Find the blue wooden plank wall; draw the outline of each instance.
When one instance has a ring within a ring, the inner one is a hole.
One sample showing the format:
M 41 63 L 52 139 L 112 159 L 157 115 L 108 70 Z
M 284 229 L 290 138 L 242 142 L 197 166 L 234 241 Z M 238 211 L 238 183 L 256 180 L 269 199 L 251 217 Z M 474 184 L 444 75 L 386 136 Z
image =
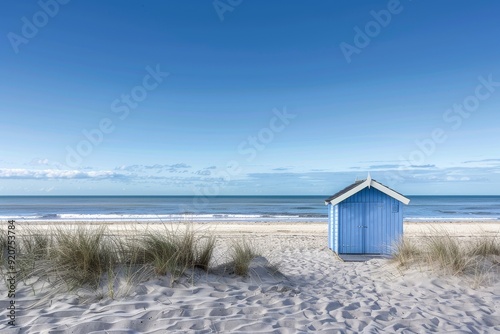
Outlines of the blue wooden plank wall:
M 402 236 L 403 228 L 403 204 L 391 197 L 374 188 L 366 188 L 343 201 L 337 205 L 338 209 L 336 210 L 329 204 L 329 247 L 333 250 L 339 253 L 344 253 L 391 254 L 393 244 Z M 337 215 L 337 222 L 334 220 Z M 336 216 L 334 212 L 338 212 Z

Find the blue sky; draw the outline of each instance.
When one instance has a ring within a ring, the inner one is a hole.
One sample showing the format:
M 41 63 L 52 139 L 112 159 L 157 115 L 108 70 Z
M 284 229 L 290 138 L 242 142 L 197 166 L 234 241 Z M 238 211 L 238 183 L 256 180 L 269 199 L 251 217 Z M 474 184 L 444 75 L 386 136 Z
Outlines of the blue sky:
M 499 3 L 494 1 L 265 1 L 261 0 L 179 1 L 96 1 L 40 0 L 3 2 L 0 12 L 0 144 L 0 195 L 182 194 L 186 195 L 269 194 L 330 194 L 371 172 L 372 177 L 406 194 L 500 194 L 500 84 Z

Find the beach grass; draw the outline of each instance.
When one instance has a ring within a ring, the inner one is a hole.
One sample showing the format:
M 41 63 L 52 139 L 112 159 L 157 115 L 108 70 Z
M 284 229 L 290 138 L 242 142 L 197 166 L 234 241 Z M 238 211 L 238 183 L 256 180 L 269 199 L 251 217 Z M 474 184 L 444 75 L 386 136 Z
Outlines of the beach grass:
M 161 276 L 169 274 L 172 282 L 188 269 L 209 270 L 216 243 L 215 235 L 208 234 L 198 235 L 192 228 L 176 229 L 164 225 L 164 230 L 153 230 L 139 233 L 135 231 L 121 236 L 110 234 L 106 226 L 80 226 L 76 228 L 49 228 L 42 230 L 27 228 L 18 237 L 17 261 L 18 279 L 26 282 L 28 278 L 33 277 L 46 281 L 54 293 L 79 290 L 104 291 L 112 299 L 120 290 L 126 289 L 130 290 L 134 283 L 148 279 L 154 275 Z M 7 239 L 1 238 L 0 243 L 3 263 Z
M 16 265 L 17 277 L 20 279 L 25 280 L 33 275 L 37 268 L 36 267 L 37 262 L 43 261 L 49 259 L 49 251 L 52 246 L 52 242 L 53 240 L 51 235 L 47 234 L 43 231 L 35 228 L 26 228 L 23 236 L 19 239 L 17 239 L 16 250 Z
M 167 234 L 159 234 L 148 232 L 147 234 L 133 241 L 129 246 L 131 257 L 132 264 L 151 265 L 154 269 L 157 275 L 164 275 L 173 264 L 176 251 L 176 247 L 171 237 Z
M 71 289 L 86 285 L 93 287 L 98 287 L 103 274 L 108 273 L 118 262 L 118 258 L 116 250 L 116 244 L 122 242 L 118 239 L 114 239 L 106 235 L 107 231 L 105 227 L 100 227 L 92 229 L 83 227 L 79 227 L 75 230 L 61 229 L 56 229 L 53 235 L 55 240 L 54 245 L 49 251 L 50 273 L 62 279 L 67 285 Z
M 416 261 L 420 257 L 422 253 L 421 249 L 419 248 L 414 240 L 406 238 L 402 238 L 394 247 L 393 255 L 392 259 L 400 265 L 400 266 L 405 267 Z
M 497 258 L 500 254 L 500 239 L 496 236 L 487 236 L 471 237 L 465 240 L 454 237 L 445 231 L 433 231 L 429 235 L 422 237 L 417 240 L 413 239 L 404 238 L 395 246 L 393 254 L 393 260 L 401 267 L 409 268 L 417 264 L 421 267 L 425 267 L 437 272 L 454 275 L 472 274 L 485 274 L 485 268 L 492 269 L 493 265 L 485 266 L 485 263 L 499 264 Z
M 0 237 L 0 266 L 4 265 L 5 256 L 7 251 L 7 239 L 5 235 L 1 234 Z
M 500 256 L 500 239 L 497 234 L 496 236 L 488 238 L 478 238 L 473 241 L 473 246 L 470 250 L 470 255 L 474 255 L 485 256 L 495 255 Z
M 168 273 L 179 276 L 188 268 L 196 266 L 196 245 L 197 239 L 193 230 L 189 228 L 182 232 L 172 230 L 165 227 L 163 231 L 150 231 L 130 242 L 128 247 L 130 256 L 130 262 L 135 264 L 148 265 L 152 267 L 157 275 L 164 275 Z M 206 261 L 210 261 L 209 257 Z
M 214 252 L 216 244 L 216 239 L 214 235 L 209 235 L 205 238 L 203 238 L 197 243 L 195 251 L 194 267 L 201 269 L 205 271 L 208 271 Z
M 250 263 L 256 257 L 260 255 L 255 246 L 251 244 L 248 240 L 245 239 L 241 240 L 235 240 L 231 243 L 230 250 L 230 257 L 232 261 L 234 273 L 240 276 L 244 276 L 248 275 Z
M 470 264 L 473 259 L 471 256 L 468 256 L 468 251 L 466 247 L 460 243 L 457 239 L 452 237 L 448 234 L 442 235 L 434 235 L 427 238 L 426 242 L 427 252 L 424 252 L 428 263 L 433 263 L 437 264 L 439 269 L 454 275 L 463 273 Z
M 143 281 L 155 276 L 169 275 L 172 283 L 189 269 L 209 270 L 216 243 L 216 236 L 208 234 L 198 235 L 192 228 L 176 229 L 164 225 L 164 230 L 131 231 L 120 236 L 110 234 L 105 226 L 96 227 L 82 226 L 75 228 L 50 228 L 43 231 L 25 230 L 22 236 L 23 245 L 18 257 L 21 268 L 19 278 L 24 280 L 29 277 L 36 276 L 49 282 L 55 292 L 72 291 L 79 289 L 101 291 L 112 298 L 125 289 L 131 290 L 131 286 L 138 281 Z
M 47 258 L 49 250 L 52 245 L 53 240 L 51 235 L 43 232 L 42 230 L 34 228 L 27 228 L 22 237 L 19 251 L 26 256 L 32 257 L 35 260 Z

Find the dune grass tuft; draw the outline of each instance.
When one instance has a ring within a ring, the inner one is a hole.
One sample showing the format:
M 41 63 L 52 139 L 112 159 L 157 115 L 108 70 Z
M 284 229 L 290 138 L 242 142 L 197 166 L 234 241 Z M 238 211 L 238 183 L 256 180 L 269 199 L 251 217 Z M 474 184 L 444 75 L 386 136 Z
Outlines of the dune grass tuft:
M 52 239 L 51 235 L 41 230 L 35 229 L 27 229 L 26 233 L 22 237 L 21 241 L 22 241 L 20 253 L 25 256 L 29 257 L 35 260 L 43 259 L 47 258 L 49 254 L 49 250 L 52 245 Z
M 248 275 L 249 267 L 252 260 L 259 255 L 254 246 L 246 240 L 242 240 L 240 241 L 233 241 L 230 248 L 230 255 L 232 262 L 235 275 L 244 276 Z
M 494 237 L 487 237 L 476 239 L 473 243 L 473 247 L 469 250 L 470 255 L 488 256 L 493 255 L 500 255 L 500 241 L 497 235 Z
M 395 246 L 393 256 L 393 260 L 397 262 L 401 267 L 406 267 L 410 265 L 420 257 L 421 251 L 414 241 L 406 238 L 402 238 Z
M 467 255 L 467 251 L 464 247 L 460 245 L 457 239 L 452 237 L 448 234 L 442 235 L 434 235 L 427 238 L 426 242 L 428 262 L 430 263 L 435 262 L 439 267 L 439 268 L 451 274 L 462 274 L 469 264 L 472 259 L 471 257 Z
M 55 243 L 49 252 L 49 261 L 51 265 L 48 273 L 54 275 L 63 280 L 70 290 L 76 288 L 86 285 L 93 287 L 99 286 L 100 280 L 102 275 L 109 272 L 115 265 L 118 259 L 116 251 L 115 243 L 120 241 L 113 240 L 105 235 L 107 230 L 105 227 L 91 228 L 80 227 L 75 230 L 59 229 L 55 230 L 54 235 Z
M 130 261 L 134 263 L 152 266 L 156 274 L 163 275 L 169 273 L 175 276 L 180 276 L 187 268 L 199 268 L 207 271 L 212 257 L 215 246 L 215 236 L 210 236 L 202 243 L 193 230 L 189 228 L 182 232 L 166 229 L 160 233 L 156 231 L 151 231 L 131 243 L 129 247 L 129 253 L 132 254 Z
M 154 259 L 160 257 L 161 254 L 169 254 L 163 257 L 168 259 L 173 251 L 173 246 L 170 241 L 171 240 L 163 235 L 149 232 L 142 236 L 136 238 L 130 241 L 128 245 L 129 249 L 130 257 L 130 261 L 135 264 L 141 264 L 150 263 L 154 261 Z
M 134 242 L 131 247 L 133 256 L 131 262 L 136 264 L 151 265 L 154 269 L 156 274 L 160 275 L 164 275 L 171 269 L 175 267 L 175 259 L 177 248 L 173 239 L 169 234 L 161 234 L 150 232 L 148 233 Z
M 5 235 L 1 234 L 0 237 L 0 266 L 3 266 L 4 264 L 5 256 L 7 249 L 7 237 L 6 239 Z
M 195 249 L 196 239 L 194 231 L 192 229 L 188 229 L 179 236 L 174 237 L 174 243 L 176 246 L 175 262 L 174 262 L 177 267 L 183 268 L 194 267 L 195 261 Z
M 199 268 L 205 271 L 209 271 L 209 266 L 214 252 L 216 243 L 216 239 L 214 235 L 209 235 L 203 242 L 200 246 L 201 241 L 199 239 L 197 246 L 195 250 L 194 267 Z
M 473 238 L 467 241 L 461 241 L 444 231 L 433 231 L 431 235 L 420 238 L 418 242 L 404 238 L 397 244 L 393 253 L 393 260 L 399 265 L 403 267 L 408 267 L 415 262 L 438 271 L 453 275 L 460 275 L 468 273 L 481 274 L 485 274 L 485 263 L 495 263 L 496 260 L 489 258 L 500 255 L 500 240 L 496 237 L 491 237 L 485 236 Z M 491 270 L 492 266 L 486 266 Z
M 51 235 L 42 230 L 36 229 L 31 229 L 27 228 L 17 239 L 16 260 L 17 273 L 18 279 L 24 280 L 32 276 L 36 268 L 35 269 L 36 261 L 47 260 L 49 256 L 49 251 L 52 245 L 52 239 Z

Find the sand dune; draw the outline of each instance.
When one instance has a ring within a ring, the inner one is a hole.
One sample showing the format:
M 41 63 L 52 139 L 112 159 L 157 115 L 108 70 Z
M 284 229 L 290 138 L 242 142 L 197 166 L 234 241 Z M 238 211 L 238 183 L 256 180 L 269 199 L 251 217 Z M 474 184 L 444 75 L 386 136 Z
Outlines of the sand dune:
M 168 277 L 155 278 L 134 287 L 128 295 L 112 299 L 107 297 L 85 303 L 81 297 L 65 293 L 34 307 L 28 307 L 42 297 L 20 283 L 16 298 L 18 327 L 9 327 L 6 320 L 8 300 L 0 300 L 1 333 L 264 333 L 304 333 L 313 332 L 338 333 L 426 333 L 430 332 L 483 333 L 500 331 L 500 281 L 491 281 L 484 286 L 472 288 L 471 282 L 459 277 L 439 277 L 417 270 L 401 272 L 386 260 L 378 259 L 362 263 L 343 263 L 326 246 L 326 230 L 320 223 L 308 228 L 301 225 L 266 225 L 249 227 L 225 224 L 211 227 L 220 235 L 218 249 L 224 249 L 226 241 L 243 234 L 262 250 L 263 256 L 255 259 L 251 267 L 251 275 L 245 278 L 198 271 L 188 272 L 172 288 Z M 225 260 L 221 250 L 215 259 L 221 263 Z M 1 285 L 0 292 L 3 297 L 7 294 L 6 285 Z M 278 264 L 278 272 L 268 264 Z

